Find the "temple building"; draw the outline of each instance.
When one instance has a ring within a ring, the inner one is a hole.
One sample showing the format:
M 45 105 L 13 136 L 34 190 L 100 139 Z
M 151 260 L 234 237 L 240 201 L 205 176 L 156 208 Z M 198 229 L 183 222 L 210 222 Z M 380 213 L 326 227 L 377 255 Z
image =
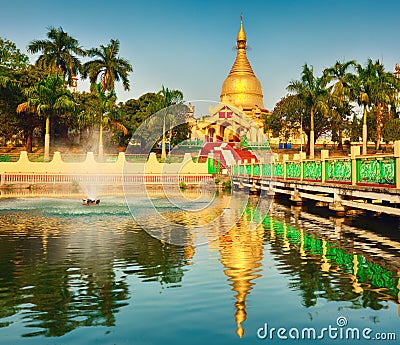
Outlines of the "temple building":
M 217 106 L 209 108 L 209 116 L 205 117 L 198 121 L 192 130 L 192 139 L 199 139 L 209 142 L 239 142 L 245 135 L 247 141 L 253 143 L 264 143 L 264 117 L 270 113 L 264 106 L 262 88 L 260 81 L 255 75 L 246 54 L 248 48 L 246 35 L 241 18 L 239 31 L 237 35 L 236 44 L 237 55 L 232 67 L 227 77 L 223 83 L 220 95 L 220 102 Z

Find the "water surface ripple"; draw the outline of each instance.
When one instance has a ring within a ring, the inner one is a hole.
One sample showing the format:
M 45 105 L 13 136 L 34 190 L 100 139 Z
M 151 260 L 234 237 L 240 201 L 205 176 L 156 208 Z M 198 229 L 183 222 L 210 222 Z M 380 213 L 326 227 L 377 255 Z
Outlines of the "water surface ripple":
M 0 344 L 165 344 L 209 344 L 260 343 L 256 331 L 266 323 L 273 327 L 314 327 L 318 329 L 336 324 L 338 316 L 344 316 L 352 327 L 369 327 L 375 332 L 396 332 L 400 325 L 400 255 L 399 224 L 396 218 L 385 219 L 385 231 L 380 233 L 377 224 L 383 220 L 371 218 L 366 225 L 363 217 L 333 218 L 305 209 L 274 204 L 269 213 L 262 214 L 249 203 L 242 218 L 227 233 L 219 234 L 217 228 L 206 245 L 195 246 L 196 240 L 188 238 L 186 246 L 172 245 L 154 238 L 140 228 L 131 216 L 123 198 L 107 197 L 96 207 L 83 207 L 77 199 L 28 198 L 0 200 Z M 187 213 L 169 209 L 165 213 L 177 222 L 196 225 L 202 219 L 188 219 Z M 250 226 L 251 220 L 263 221 L 258 228 Z M 299 338 L 298 343 L 310 343 Z M 321 343 L 329 343 L 329 339 L 322 339 Z

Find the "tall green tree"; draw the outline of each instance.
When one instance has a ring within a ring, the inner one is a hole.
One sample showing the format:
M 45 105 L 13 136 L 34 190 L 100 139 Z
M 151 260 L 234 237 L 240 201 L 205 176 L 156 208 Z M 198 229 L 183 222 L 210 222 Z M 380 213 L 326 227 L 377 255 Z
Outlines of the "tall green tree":
M 50 159 L 50 122 L 52 117 L 75 111 L 76 104 L 71 93 L 65 88 L 65 83 L 62 77 L 58 74 L 49 76 L 42 80 L 32 87 L 26 90 L 25 91 L 28 107 L 32 109 L 40 117 L 45 118 L 45 151 L 44 158 L 46 162 Z
M 115 91 L 103 91 L 101 85 L 101 84 L 95 83 L 97 84 L 92 84 L 90 93 L 81 94 L 75 98 L 79 100 L 78 119 L 78 125 L 82 128 L 89 128 L 91 129 L 95 126 L 99 128 L 98 151 L 99 157 L 103 156 L 104 151 L 103 140 L 103 130 L 106 128 L 111 128 L 120 131 L 126 135 L 128 134 L 128 130 L 120 120 L 121 113 L 115 103 L 116 99 Z
M 116 96 L 115 91 L 103 91 L 102 85 L 97 83 L 91 85 L 91 91 L 93 95 L 96 99 L 96 107 L 95 111 L 97 114 L 97 121 L 99 125 L 99 134 L 98 153 L 101 158 L 103 155 L 103 128 L 110 123 L 110 118 L 112 113 L 115 112 L 115 106 Z
M 148 152 L 152 145 L 162 139 L 163 135 L 164 120 L 165 118 L 165 130 L 164 141 L 169 140 L 171 145 L 173 146 L 188 138 L 190 133 L 190 127 L 186 120 L 185 116 L 188 110 L 187 106 L 183 104 L 183 94 L 180 90 L 175 90 L 162 86 L 161 90 L 156 94 L 151 93 L 141 96 L 138 101 L 139 110 L 133 113 L 131 119 L 131 128 L 135 130 L 132 137 L 132 141 L 136 143 L 140 142 L 142 151 Z M 157 116 L 152 117 L 150 116 L 157 113 Z M 133 145 L 130 150 L 134 150 Z M 140 130 L 136 130 L 138 127 Z
M 181 104 L 183 101 L 183 93 L 179 90 L 175 90 L 173 89 L 171 90 L 163 85 L 162 86 L 161 90 L 157 94 L 161 96 L 161 100 L 159 103 L 160 107 L 164 108 L 173 105 Z
M 400 140 L 400 118 L 397 118 L 390 120 L 383 132 L 385 140 L 387 141 L 391 141 Z
M 180 90 L 170 89 L 162 85 L 162 87 L 158 94 L 161 97 L 159 102 L 153 103 L 153 105 L 157 110 L 166 109 L 166 117 L 165 115 L 166 126 L 165 130 L 166 130 L 165 136 L 168 140 L 171 147 L 176 145 L 188 138 L 190 134 L 191 129 L 189 124 L 183 116 L 186 115 L 180 110 L 187 110 L 187 107 L 175 107 L 183 104 L 183 94 Z M 168 111 L 168 107 L 173 106 L 172 111 Z
M 327 113 L 329 108 L 328 103 L 328 93 L 326 87 L 326 81 L 324 77 L 317 78 L 314 74 L 313 68 L 305 64 L 301 73 L 301 79 L 299 80 L 292 81 L 287 88 L 288 91 L 296 95 L 298 99 L 302 102 L 305 112 L 310 119 L 310 130 L 308 134 L 308 140 L 306 150 L 310 157 L 310 158 L 314 158 L 315 153 L 314 150 L 315 139 L 319 138 L 315 136 L 315 116 L 318 112 L 323 114 L 323 115 Z
M 267 128 L 272 131 L 273 136 L 278 136 L 281 138 L 286 140 L 299 134 L 299 132 L 303 139 L 303 132 L 310 138 L 311 124 L 311 118 L 308 106 L 305 104 L 304 99 L 297 94 L 292 95 L 288 95 L 282 98 L 275 106 L 267 123 Z M 314 123 L 315 137 L 318 137 L 325 133 L 331 132 L 331 123 L 329 117 L 324 113 L 317 111 L 314 115 Z M 309 140 L 307 143 L 306 150 L 308 155 L 310 151 Z
M 138 135 L 137 130 L 145 121 L 147 118 L 153 114 L 153 103 L 158 103 L 160 96 L 156 93 L 151 92 L 145 94 L 141 96 L 137 99 L 130 99 L 125 102 L 120 104 L 118 110 L 120 113 L 120 119 L 122 119 L 123 124 L 128 128 L 131 135 L 134 134 L 134 145 L 130 145 L 128 146 L 130 153 L 134 153 L 135 150 L 139 150 L 139 141 L 140 143 L 140 147 L 144 148 L 146 144 L 146 137 L 144 136 Z M 129 136 L 127 139 L 131 139 Z M 128 145 L 128 142 L 124 143 Z
M 31 138 L 26 136 L 31 132 L 26 130 L 31 122 L 29 117 L 20 116 L 16 111 L 17 107 L 24 99 L 22 91 L 28 83 L 32 82 L 32 68 L 28 66 L 29 58 L 18 49 L 15 43 L 6 39 L 0 37 L 0 124 L 0 136 L 8 139 L 16 134 L 20 134 L 23 130 L 24 139 Z M 30 146 L 29 140 L 25 140 L 29 152 Z
M 17 47 L 15 43 L 9 40 L 0 37 L 0 69 L 1 67 L 13 70 L 17 70 L 24 69 L 28 66 L 29 60 L 28 56 L 22 53 Z
M 381 140 L 382 134 L 382 130 L 388 121 L 391 114 L 390 108 L 395 109 L 396 99 L 400 91 L 400 82 L 393 73 L 385 71 L 384 65 L 377 61 L 376 64 L 377 78 L 375 86 L 373 96 L 374 94 L 373 101 L 376 107 L 377 112 L 376 125 L 376 149 L 380 149 Z
M 83 65 L 83 78 L 89 77 L 91 83 L 93 84 L 100 81 L 103 91 L 114 91 L 115 87 L 115 82 L 122 81 L 125 90 L 130 90 L 130 85 L 128 77 L 129 72 L 133 71 L 131 64 L 125 59 L 118 56 L 120 45 L 119 41 L 111 39 L 110 44 L 106 45 L 100 45 L 100 48 L 93 48 L 87 51 L 89 57 L 94 58 Z
M 391 73 L 386 72 L 383 66 L 378 59 L 375 63 L 369 58 L 365 66 L 357 65 L 358 77 L 357 84 L 359 95 L 358 100 L 359 104 L 363 106 L 363 155 L 367 154 L 368 125 L 367 116 L 375 107 L 377 111 L 376 122 L 376 146 L 379 148 L 381 137 L 381 126 L 384 107 L 390 104 L 391 105 L 395 106 L 396 97 L 400 89 L 400 81 Z
M 351 102 L 355 100 L 356 88 L 356 83 L 357 77 L 355 73 L 352 73 L 351 69 L 355 72 L 357 64 L 355 60 L 343 62 L 337 61 L 332 67 L 328 68 L 323 71 L 323 76 L 328 85 L 327 90 L 329 91 L 331 98 L 330 115 L 332 123 L 332 140 L 337 139 L 338 143 L 338 148 L 342 149 L 342 139 L 345 126 L 352 114 L 352 109 Z
M 353 117 L 350 125 L 348 129 L 348 134 L 352 142 L 358 142 L 360 138 L 362 135 L 361 128 L 359 124 L 359 120 L 357 118 L 356 114 L 353 114 Z
M 268 116 L 265 122 L 265 129 L 274 137 L 279 137 L 279 140 L 286 141 L 291 137 L 296 137 L 302 130 L 308 133 L 310 129 L 310 124 L 305 113 L 305 107 L 302 101 L 298 97 L 297 95 L 288 95 L 282 98 L 275 106 L 270 116 Z
M 43 40 L 34 40 L 28 44 L 28 52 L 35 54 L 37 53 L 41 53 L 36 62 L 37 66 L 62 74 L 69 84 L 71 85 L 72 77 L 77 74 L 81 67 L 81 63 L 78 57 L 86 55 L 86 51 L 80 46 L 78 41 L 67 33 L 60 27 L 57 29 L 50 26 L 47 33 L 47 39 Z

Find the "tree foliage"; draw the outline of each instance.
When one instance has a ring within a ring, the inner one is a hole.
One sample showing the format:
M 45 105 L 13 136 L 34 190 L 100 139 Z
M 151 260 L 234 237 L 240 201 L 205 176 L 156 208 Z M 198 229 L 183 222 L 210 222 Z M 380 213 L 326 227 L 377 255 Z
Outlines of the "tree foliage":
M 4 38 L 0 37 L 0 68 L 5 68 L 13 70 L 18 70 L 25 69 L 29 62 L 28 56 L 24 54 L 17 48 L 15 43 Z
M 400 80 L 396 78 L 394 74 L 386 72 L 382 63 L 378 59 L 375 63 L 369 58 L 365 66 L 357 65 L 358 77 L 356 85 L 358 89 L 358 102 L 363 105 L 364 111 L 364 123 L 367 123 L 368 132 L 368 138 L 375 141 L 378 149 L 379 147 L 381 139 L 382 128 L 388 119 L 384 114 L 385 110 L 389 105 L 395 109 L 398 95 L 400 91 Z M 371 117 L 375 120 L 371 123 Z
M 28 105 L 34 108 L 37 115 L 41 117 L 46 117 L 56 115 L 62 115 L 69 114 L 69 111 L 74 110 L 76 105 L 71 94 L 65 87 L 63 79 L 58 75 L 50 75 L 25 91 L 25 93 L 28 99 Z
M 25 90 L 25 94 L 27 98 L 27 106 L 33 110 L 31 111 L 41 118 L 46 118 L 46 130 L 45 135 L 50 134 L 51 119 L 56 117 L 58 119 L 57 126 L 60 122 L 64 122 L 63 130 L 64 129 L 68 128 L 68 123 L 75 112 L 76 104 L 70 91 L 66 89 L 64 80 L 60 75 L 56 74 L 57 75 L 51 75 L 41 80 L 32 87 Z M 45 160 L 49 157 L 48 147 L 45 145 Z
M 139 99 L 142 103 L 139 111 L 135 117 L 141 122 L 137 122 L 133 125 L 140 130 L 134 130 L 132 141 L 140 142 L 142 150 L 148 151 L 154 143 L 157 143 L 162 137 L 163 126 L 165 120 L 165 127 L 166 131 L 165 136 L 172 146 L 176 145 L 189 137 L 191 131 L 189 125 L 186 121 L 186 114 L 188 110 L 187 106 L 183 104 L 183 93 L 178 90 L 171 90 L 163 86 L 157 94 L 148 94 L 144 95 L 143 99 Z M 157 115 L 152 117 L 153 114 Z
M 64 74 L 62 75 L 65 77 L 70 85 L 73 76 L 77 74 L 81 67 L 81 63 L 78 57 L 86 55 L 86 51 L 80 46 L 78 41 L 67 33 L 60 27 L 57 29 L 50 26 L 47 33 L 47 39 L 43 40 L 34 40 L 28 44 L 28 52 L 33 53 L 41 53 L 36 62 L 39 67 Z
M 354 110 L 357 103 L 363 107 L 365 120 L 368 130 L 368 139 L 374 141 L 379 145 L 383 132 L 395 114 L 399 112 L 398 105 L 398 95 L 400 91 L 400 81 L 392 72 L 386 72 L 383 65 L 379 61 L 373 62 L 370 58 L 364 67 L 360 65 L 354 60 L 343 62 L 338 61 L 331 67 L 325 69 L 320 77 L 315 77 L 313 71 L 307 64 L 303 66 L 300 80 L 292 81 L 287 88 L 291 94 L 281 99 L 274 108 L 272 116 L 266 119 L 265 128 L 271 130 L 273 135 L 288 138 L 294 130 L 298 129 L 300 121 L 304 132 L 309 136 L 312 125 L 311 120 L 314 116 L 315 134 L 315 140 L 323 133 L 331 134 L 331 139 L 341 144 L 344 135 L 348 135 L 352 140 L 359 141 L 363 122 L 358 121 Z M 386 134 L 384 134 L 384 139 L 388 140 Z
M 327 85 L 327 89 L 329 93 L 329 109 L 328 116 L 330 117 L 332 142 L 338 142 L 338 148 L 342 148 L 342 142 L 343 132 L 349 129 L 351 116 L 353 115 L 352 104 L 350 103 L 354 100 L 356 93 L 356 88 L 355 88 L 357 77 L 354 72 L 357 66 L 355 59 L 350 61 L 344 62 L 337 61 L 331 68 L 326 68 L 323 72 L 323 77 Z
M 89 77 L 91 84 L 95 83 L 99 80 L 102 86 L 103 91 L 107 90 L 112 91 L 115 89 L 115 82 L 122 81 L 125 90 L 130 90 L 130 85 L 128 77 L 129 72 L 133 71 L 131 64 L 125 59 L 118 56 L 120 45 L 119 40 L 115 40 L 111 39 L 110 44 L 106 45 L 100 45 L 100 48 L 90 48 L 87 55 L 94 59 L 87 62 L 83 65 L 83 78 Z
M 288 108 L 290 114 L 296 115 L 294 117 L 288 119 L 292 126 L 295 123 L 301 123 L 303 131 L 305 132 L 308 138 L 306 149 L 307 154 L 310 154 L 310 134 L 313 130 L 315 134 L 315 140 L 323 133 L 326 131 L 328 120 L 326 115 L 329 110 L 329 99 L 326 87 L 326 79 L 322 77 L 316 77 L 312 68 L 310 68 L 306 63 L 303 67 L 300 80 L 294 80 L 288 85 L 287 90 L 292 93 L 293 98 L 286 98 L 284 108 Z
M 387 141 L 391 141 L 400 140 L 400 119 L 398 118 L 397 118 L 389 121 L 385 127 L 384 132 L 383 130 L 385 140 Z

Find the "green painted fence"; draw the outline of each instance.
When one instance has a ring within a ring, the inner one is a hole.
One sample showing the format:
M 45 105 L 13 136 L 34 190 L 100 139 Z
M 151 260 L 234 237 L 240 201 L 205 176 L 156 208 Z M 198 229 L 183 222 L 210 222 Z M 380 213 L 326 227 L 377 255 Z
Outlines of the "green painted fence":
M 344 158 L 346 159 L 339 159 L 329 160 L 325 162 L 326 166 L 325 168 L 326 174 L 325 180 L 329 182 L 333 182 L 350 183 L 352 182 L 352 168 L 351 159 Z
M 395 169 L 396 165 L 395 158 L 393 157 L 383 157 L 385 158 L 373 159 L 369 159 L 357 160 L 357 182 L 361 184 L 374 184 L 395 185 L 396 181 L 395 182 L 396 173 Z
M 217 174 L 221 173 L 221 166 L 220 161 L 216 159 L 209 158 L 207 159 L 208 167 L 208 173 L 211 174 Z
M 400 159 L 388 154 L 387 156 L 373 156 L 350 158 L 351 157 L 328 158 L 324 160 L 317 159 L 313 160 L 293 161 L 276 161 L 272 163 L 251 163 L 232 166 L 232 174 L 235 176 L 246 176 L 258 178 L 270 178 L 296 180 L 313 181 L 331 183 L 340 183 L 357 185 L 380 185 L 388 187 L 395 187 L 400 184 L 396 180 L 396 159 Z M 211 173 L 218 168 L 211 164 L 209 172 Z M 354 173 L 352 169 L 357 169 Z
M 320 161 L 306 161 L 304 162 L 303 163 L 303 179 L 305 180 L 322 181 L 322 162 Z

